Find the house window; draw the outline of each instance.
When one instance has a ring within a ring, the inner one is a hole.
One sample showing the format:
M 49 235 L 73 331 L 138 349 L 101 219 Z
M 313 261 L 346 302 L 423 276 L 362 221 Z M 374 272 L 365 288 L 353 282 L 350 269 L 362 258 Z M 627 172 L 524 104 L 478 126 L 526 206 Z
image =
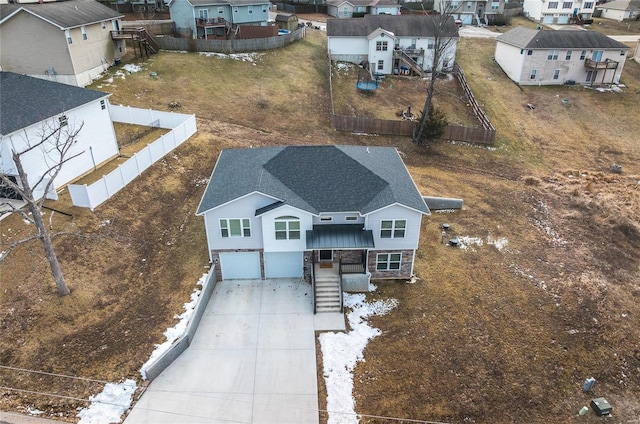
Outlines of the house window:
M 224 12 L 224 8 L 222 7 L 218 7 L 218 14 L 223 14 Z
M 106 22 L 102 21 L 101 24 L 101 28 L 102 30 L 106 29 Z
M 548 53 L 547 60 L 557 60 L 558 58 L 558 50 L 549 50 Z
M 535 70 L 531 70 L 530 75 L 530 80 L 535 80 L 537 71 Z
M 266 5 L 262 5 L 262 13 L 267 13 L 267 7 Z
M 248 13 L 251 14 L 253 13 L 253 8 L 250 4 L 248 7 Z
M 491 9 L 494 10 L 494 11 L 499 9 L 499 7 L 500 3 L 495 1 L 491 3 Z
M 405 234 L 406 224 L 406 220 L 381 220 L 381 229 L 380 238 L 404 238 Z
M 591 9 L 593 8 L 593 4 L 595 3 L 591 2 L 586 2 L 585 1 L 583 9 L 584 8 L 585 9 Z
M 321 216 L 320 219 L 320 221 L 327 222 L 332 221 L 332 217 L 330 216 Z
M 401 261 L 401 253 L 379 253 L 376 257 L 376 270 L 381 271 L 391 271 L 400 269 Z
M 383 70 L 384 68 L 384 60 L 378 60 L 377 65 L 377 70 Z
M 239 8 L 238 7 L 234 7 L 234 12 L 235 14 L 239 13 Z
M 105 110 L 106 108 L 106 104 L 105 100 L 100 100 L 100 105 L 102 110 Z
M 376 44 L 376 51 L 387 51 L 388 49 L 388 42 L 386 41 L 377 41 Z
M 58 118 L 59 120 L 59 124 L 60 128 L 64 127 L 68 125 L 68 119 L 66 115 L 62 115 Z
M 357 221 L 357 216 L 346 216 L 345 219 L 345 221 Z
M 250 223 L 250 219 L 220 219 L 220 223 L 221 237 L 225 238 L 230 237 L 251 237 Z
M 410 47 L 411 49 L 415 49 L 416 48 L 417 40 L 418 39 L 411 39 L 411 43 Z
M 554 70 L 553 76 L 553 80 L 557 80 L 559 79 L 560 71 L 561 70 L 558 69 Z
M 83 40 L 87 40 L 87 35 L 85 26 L 81 26 L 81 32 Z
M 580 57 L 580 60 L 585 60 L 586 56 L 586 50 L 582 50 Z
M 428 40 L 427 43 L 427 49 L 431 50 L 432 49 L 434 48 L 434 44 L 433 40 Z
M 532 54 L 533 56 L 533 50 L 528 50 L 527 55 L 531 56 Z
M 65 35 L 68 44 L 72 44 L 72 38 L 69 30 L 65 30 Z
M 558 2 L 556 1 L 551 1 L 553 2 L 549 2 L 548 7 L 548 9 L 557 9 L 558 7 Z
M 204 20 L 208 19 L 208 10 L 206 9 L 200 9 L 199 12 L 199 18 Z
M 565 60 L 570 60 L 572 55 L 572 50 L 567 50 L 565 58 Z
M 296 240 L 300 239 L 300 222 L 299 218 L 292 216 L 283 216 L 275 218 L 275 236 L 276 240 Z
M 349 14 L 349 10 L 348 6 L 345 6 L 343 9 L 343 16 L 348 16 Z
M 567 1 L 563 2 L 563 4 L 562 8 L 565 9 L 572 9 L 573 5 L 573 2 L 565 2 Z

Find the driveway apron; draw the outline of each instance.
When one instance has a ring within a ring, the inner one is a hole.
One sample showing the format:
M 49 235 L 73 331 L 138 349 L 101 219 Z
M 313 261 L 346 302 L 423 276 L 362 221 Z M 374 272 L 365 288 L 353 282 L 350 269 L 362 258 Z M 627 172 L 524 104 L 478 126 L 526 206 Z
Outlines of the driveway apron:
M 318 405 L 314 325 L 311 286 L 298 280 L 235 281 L 229 280 L 217 284 L 190 347 L 150 384 L 125 421 L 128 424 L 197 423 L 318 424 Z

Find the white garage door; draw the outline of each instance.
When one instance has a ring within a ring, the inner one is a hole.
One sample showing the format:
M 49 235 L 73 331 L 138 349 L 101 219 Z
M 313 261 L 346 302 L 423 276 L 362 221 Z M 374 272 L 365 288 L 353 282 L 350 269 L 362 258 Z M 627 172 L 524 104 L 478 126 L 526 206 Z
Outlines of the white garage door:
M 299 278 L 303 277 L 303 252 L 264 252 L 265 268 L 265 278 Z
M 553 22 L 553 15 L 549 15 L 545 14 L 543 17 L 542 23 L 547 24 L 552 24 Z
M 225 253 L 220 253 L 220 259 L 222 275 L 223 280 L 234 279 L 261 279 L 260 264 L 260 259 L 259 252 L 227 252 Z

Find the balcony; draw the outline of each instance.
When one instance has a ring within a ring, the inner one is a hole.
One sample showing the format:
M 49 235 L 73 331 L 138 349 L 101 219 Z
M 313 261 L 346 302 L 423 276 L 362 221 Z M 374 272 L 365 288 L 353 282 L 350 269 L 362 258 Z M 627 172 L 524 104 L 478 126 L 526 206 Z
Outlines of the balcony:
M 585 62 L 585 66 L 586 68 L 595 69 L 617 69 L 619 62 L 610 59 L 606 59 L 603 61 L 595 61 L 590 59 L 586 59 Z
M 225 27 L 227 23 L 225 19 L 223 18 L 209 18 L 205 19 L 201 18 L 196 18 L 196 26 L 199 27 Z

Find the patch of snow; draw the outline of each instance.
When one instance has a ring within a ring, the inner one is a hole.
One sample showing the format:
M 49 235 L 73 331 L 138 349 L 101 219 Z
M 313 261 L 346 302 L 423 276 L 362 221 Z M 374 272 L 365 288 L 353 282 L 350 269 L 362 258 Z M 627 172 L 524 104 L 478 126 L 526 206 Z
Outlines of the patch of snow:
M 175 326 L 167 329 L 164 333 L 166 340 L 163 344 L 157 344 L 148 361 L 144 364 L 140 370 L 143 379 L 146 380 L 146 372 L 149 367 L 171 347 L 176 340 L 185 334 L 189 322 L 193 314 L 195 307 L 200 296 L 201 290 L 196 288 L 191 295 L 191 301 L 184 304 L 185 312 L 175 316 L 179 321 Z M 207 278 L 207 274 L 203 274 L 196 284 L 202 287 Z
M 351 309 L 347 316 L 351 330 L 347 333 L 339 333 L 329 332 L 320 334 L 319 338 L 323 360 L 323 371 L 327 392 L 328 424 L 359 423 L 358 417 L 355 411 L 355 400 L 353 396 L 353 371 L 357 363 L 364 360 L 363 352 L 369 340 L 381 334 L 380 329 L 369 326 L 366 319 L 374 315 L 383 315 L 397 307 L 398 303 L 397 299 L 381 300 L 371 303 L 366 302 L 365 294 L 344 294 L 344 306 Z
M 441 209 L 439 210 L 435 210 L 432 212 L 439 213 L 443 213 L 441 214 L 448 213 L 454 213 L 458 211 L 454 209 Z
M 546 235 L 550 238 L 555 245 L 560 246 L 566 245 L 567 241 L 561 238 L 558 233 L 554 230 L 546 220 L 549 215 L 549 207 L 543 202 L 539 200 L 539 208 L 533 207 L 534 213 L 542 215 L 542 217 L 534 216 L 533 221 L 534 225 L 544 231 Z
M 136 73 L 142 70 L 142 67 L 138 65 L 132 64 L 125 64 L 123 67 L 123 69 L 130 73 Z
M 246 53 L 230 54 L 226 54 L 210 52 L 202 52 L 198 53 L 207 57 L 215 57 L 223 59 L 228 59 L 237 60 L 245 62 L 250 62 L 255 64 L 260 58 L 263 55 L 259 53 Z
M 461 237 L 458 237 L 459 242 L 458 247 L 464 250 L 467 250 L 475 245 L 476 246 L 482 246 L 483 244 L 483 239 L 478 237 L 463 236 L 459 236 Z
M 90 396 L 91 403 L 88 407 L 81 410 L 77 415 L 80 419 L 79 424 L 94 424 L 119 423 L 122 415 L 131 405 L 133 395 L 137 387 L 134 380 L 128 379 L 122 383 L 107 383 L 102 392 L 95 396 Z
M 504 247 L 508 244 L 508 240 L 505 238 L 494 239 L 490 236 L 488 236 L 487 239 L 487 244 L 489 245 L 493 245 L 498 251 L 502 251 Z
M 462 141 L 448 140 L 450 141 L 447 141 L 449 144 L 458 145 L 466 147 L 471 147 L 483 149 L 491 151 L 497 151 L 497 148 L 492 146 L 479 144 L 475 143 L 470 143 Z
M 26 412 L 30 415 L 40 415 L 44 413 L 44 412 L 36 408 L 27 407 Z

